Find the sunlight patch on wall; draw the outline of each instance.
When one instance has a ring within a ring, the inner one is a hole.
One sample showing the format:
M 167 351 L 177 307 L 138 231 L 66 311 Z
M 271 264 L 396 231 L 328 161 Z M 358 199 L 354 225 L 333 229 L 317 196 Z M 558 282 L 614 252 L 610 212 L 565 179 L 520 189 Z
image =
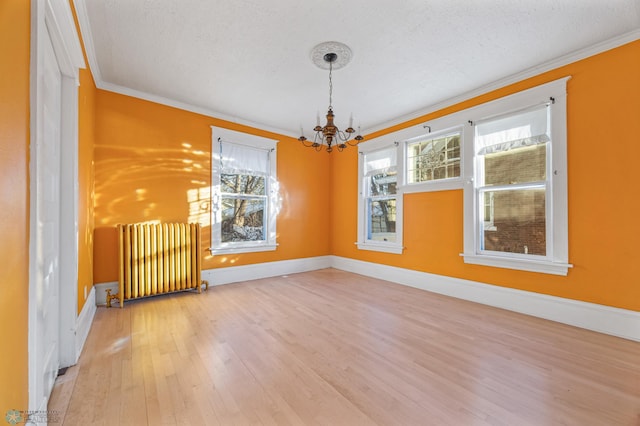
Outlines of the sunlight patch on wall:
M 136 196 L 136 201 L 143 201 L 146 197 L 147 189 L 143 188 L 139 188 L 135 190 Z
M 209 219 L 211 190 L 210 186 L 204 186 L 199 188 L 189 189 L 187 192 L 187 199 L 189 206 L 189 216 L 188 223 L 200 223 L 201 227 L 206 227 L 210 226 Z

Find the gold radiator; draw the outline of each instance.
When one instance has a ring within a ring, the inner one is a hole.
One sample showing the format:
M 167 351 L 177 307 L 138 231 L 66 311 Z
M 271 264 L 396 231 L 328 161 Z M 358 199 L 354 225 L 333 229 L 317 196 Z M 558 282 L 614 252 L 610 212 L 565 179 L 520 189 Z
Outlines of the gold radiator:
M 200 293 L 202 284 L 208 288 L 208 282 L 201 280 L 201 233 L 199 224 L 171 223 L 162 224 L 133 224 L 117 225 L 119 248 L 119 293 L 112 296 L 110 288 L 107 291 L 107 307 L 111 307 L 111 299 L 118 299 L 122 308 L 124 301 L 148 296 L 195 289 Z

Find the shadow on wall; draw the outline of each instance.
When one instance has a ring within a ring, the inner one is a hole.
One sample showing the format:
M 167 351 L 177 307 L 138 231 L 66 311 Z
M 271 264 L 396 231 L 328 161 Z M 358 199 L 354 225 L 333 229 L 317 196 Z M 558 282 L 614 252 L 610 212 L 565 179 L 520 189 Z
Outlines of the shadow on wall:
M 144 148 L 121 146 L 96 146 L 95 181 L 95 214 L 96 220 L 94 234 L 94 281 L 97 283 L 117 280 L 118 262 L 118 244 L 116 224 L 178 222 L 200 223 L 202 227 L 203 247 L 209 247 L 210 243 L 210 156 L 209 152 L 193 149 L 190 143 L 182 142 L 175 148 Z
M 114 225 L 119 223 L 152 222 L 200 222 L 202 226 L 208 226 L 210 167 L 210 156 L 208 152 L 192 149 L 189 143 L 183 142 L 179 148 L 140 148 L 120 146 L 96 146 L 96 175 L 95 202 L 96 226 Z

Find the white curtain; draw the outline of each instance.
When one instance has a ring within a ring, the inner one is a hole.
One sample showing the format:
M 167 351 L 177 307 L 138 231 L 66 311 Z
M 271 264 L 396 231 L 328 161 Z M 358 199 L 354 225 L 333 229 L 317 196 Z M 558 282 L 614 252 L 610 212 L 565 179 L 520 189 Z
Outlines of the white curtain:
M 269 160 L 270 151 L 238 144 L 230 143 L 220 140 L 220 163 L 222 173 L 235 174 L 244 174 L 268 176 L 270 171 Z
M 522 147 L 536 145 L 546 143 L 550 141 L 549 132 L 548 105 L 542 105 L 529 110 L 502 117 L 481 122 L 476 125 L 476 133 L 475 144 L 478 154 L 482 155 L 510 150 Z
M 391 148 L 375 151 L 365 154 L 364 175 L 369 175 L 372 171 L 385 172 L 394 171 L 397 165 L 397 148 Z

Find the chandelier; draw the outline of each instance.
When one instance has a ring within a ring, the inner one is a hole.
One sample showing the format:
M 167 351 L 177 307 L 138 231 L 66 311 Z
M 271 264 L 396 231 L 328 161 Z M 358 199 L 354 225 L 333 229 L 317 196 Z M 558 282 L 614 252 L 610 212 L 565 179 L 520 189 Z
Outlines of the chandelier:
M 333 90 L 332 75 L 333 68 L 338 69 L 346 65 L 349 61 L 351 57 L 351 51 L 348 46 L 337 42 L 327 42 L 317 45 L 311 52 L 312 61 L 319 67 L 325 69 L 329 68 L 329 105 L 326 117 L 326 124 L 321 127 L 320 116 L 318 113 L 316 125 L 313 129 L 315 133 L 313 141 L 307 139 L 304 135 L 301 127 L 301 136 L 297 139 L 306 147 L 311 147 L 318 151 L 322 150 L 323 145 L 326 145 L 326 149 L 328 153 L 332 152 L 335 146 L 338 151 L 342 151 L 348 146 L 355 146 L 364 139 L 359 133 L 352 141 L 351 138 L 356 132 L 353 127 L 353 116 L 351 115 L 348 128 L 343 131 L 338 128 L 334 123 L 334 115 L 332 103 L 332 94 Z

